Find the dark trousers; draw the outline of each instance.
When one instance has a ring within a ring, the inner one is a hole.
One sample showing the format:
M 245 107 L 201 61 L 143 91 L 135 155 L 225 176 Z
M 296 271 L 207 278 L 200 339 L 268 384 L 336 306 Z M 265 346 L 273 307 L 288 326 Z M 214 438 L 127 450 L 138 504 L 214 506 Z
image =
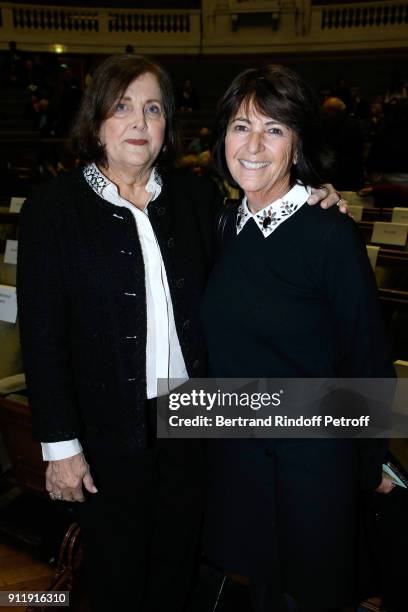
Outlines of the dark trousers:
M 101 444 L 100 438 L 89 445 L 97 476 L 98 493 L 90 496 L 79 508 L 80 520 L 84 546 L 86 569 L 93 611 L 131 610 L 135 612 L 183 612 L 188 600 L 194 573 L 198 563 L 198 548 L 202 517 L 203 488 L 201 444 L 199 440 L 155 440 L 151 447 L 138 451 L 132 457 L 120 455 L 110 456 L 109 444 Z M 155 415 L 149 402 L 150 416 Z
M 263 583 L 257 584 L 252 583 L 249 585 L 250 601 L 250 608 L 251 612 L 357 612 L 357 608 L 353 607 L 338 607 L 334 608 L 322 607 L 318 605 L 308 605 L 304 606 L 297 603 L 294 599 L 287 595 L 281 594 L 277 594 L 270 584 Z

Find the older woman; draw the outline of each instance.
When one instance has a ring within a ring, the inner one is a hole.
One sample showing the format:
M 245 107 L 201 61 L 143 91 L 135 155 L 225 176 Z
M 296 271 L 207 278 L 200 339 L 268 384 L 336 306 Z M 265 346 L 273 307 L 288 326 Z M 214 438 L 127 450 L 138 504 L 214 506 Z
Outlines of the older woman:
M 22 212 L 18 275 L 18 292 L 23 351 L 35 436 L 43 442 L 43 458 L 49 461 L 46 486 L 52 498 L 86 502 L 78 506 L 95 610 L 134 609 L 182 611 L 193 571 L 201 516 L 201 458 L 198 444 L 155 442 L 154 415 L 157 379 L 184 378 L 205 373 L 206 357 L 196 321 L 197 306 L 213 259 L 212 233 L 214 212 L 220 199 L 215 187 L 188 174 L 178 176 L 167 171 L 177 141 L 173 121 L 173 94 L 169 77 L 160 67 L 144 58 L 126 55 L 110 57 L 99 66 L 81 107 L 74 134 L 79 155 L 87 164 L 43 186 L 26 204 Z
M 181 611 L 184 606 L 194 567 L 202 509 L 201 451 L 196 442 L 155 440 L 155 402 L 158 380 L 206 375 L 206 355 L 197 320 L 198 305 L 213 259 L 213 218 L 221 197 L 214 186 L 192 175 L 170 172 L 170 162 L 177 140 L 173 118 L 173 93 L 169 77 L 156 63 L 131 54 L 109 57 L 99 66 L 82 103 L 74 133 L 77 153 L 85 165 L 41 187 L 22 210 L 18 271 L 18 297 L 23 351 L 35 436 L 43 443 L 44 460 L 49 460 L 46 485 L 52 499 L 83 502 L 79 510 L 94 609 L 98 611 L 120 609 Z M 328 204 L 339 199 L 332 189 Z M 316 193 L 317 200 L 327 193 Z
M 320 184 L 324 170 L 319 139 L 318 105 L 306 84 L 291 70 L 274 65 L 246 71 L 236 77 L 220 102 L 215 128 L 217 139 L 213 155 L 222 175 L 245 192 L 242 202 L 226 222 L 221 253 L 207 285 L 203 310 L 210 364 L 210 375 L 228 378 L 280 378 L 381 377 L 394 376 L 381 319 L 375 283 L 363 242 L 353 221 L 334 209 L 324 215 L 319 207 L 305 206 L 311 187 Z M 209 488 L 205 548 L 209 557 L 226 570 L 250 577 L 255 611 L 280 612 L 287 609 L 287 594 L 298 601 L 299 610 L 315 612 L 338 609 L 356 601 L 358 589 L 358 568 L 356 560 L 358 521 L 357 502 L 359 485 L 368 490 L 391 491 L 391 481 L 381 479 L 385 442 L 365 441 L 359 448 L 350 440 L 213 440 L 209 445 Z

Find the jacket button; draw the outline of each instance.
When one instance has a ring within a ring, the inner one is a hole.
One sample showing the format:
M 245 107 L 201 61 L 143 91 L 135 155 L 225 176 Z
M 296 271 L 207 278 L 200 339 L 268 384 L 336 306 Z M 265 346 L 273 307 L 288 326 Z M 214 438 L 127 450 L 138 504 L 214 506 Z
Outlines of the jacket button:
M 185 282 L 184 278 L 183 278 L 176 280 L 176 286 L 178 289 L 182 289 L 184 286 Z
M 167 244 L 168 248 L 172 248 L 174 245 L 174 237 L 173 239 L 172 237 L 168 239 Z
M 162 216 L 166 213 L 166 209 L 163 207 L 159 207 L 157 210 L 157 214 L 160 216 Z
M 186 320 L 183 324 L 182 326 L 182 330 L 185 331 L 189 329 L 190 325 L 190 320 Z
M 199 360 L 195 360 L 192 365 L 193 369 L 196 370 L 200 367 L 200 362 Z

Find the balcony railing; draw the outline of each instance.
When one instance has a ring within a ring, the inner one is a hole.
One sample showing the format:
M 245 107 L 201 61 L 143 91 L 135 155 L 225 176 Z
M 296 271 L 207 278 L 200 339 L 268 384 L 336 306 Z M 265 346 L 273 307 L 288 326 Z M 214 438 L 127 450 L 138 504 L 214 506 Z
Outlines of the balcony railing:
M 12 8 L 12 17 L 13 27 L 17 30 L 21 29 L 30 30 L 42 30 L 96 32 L 100 30 L 99 11 L 74 10 L 49 7 L 26 7 Z M 137 12 L 116 11 L 108 13 L 108 32 L 179 33 L 190 32 L 191 28 L 189 13 Z
M 98 13 L 95 11 L 85 11 L 73 9 L 60 9 L 52 7 L 30 7 L 29 6 L 12 8 L 12 19 L 13 27 L 17 30 L 52 30 L 57 32 L 62 31 L 80 31 L 84 32 L 89 31 L 99 31 Z
M 109 13 L 108 30 L 111 32 L 127 32 L 150 33 L 160 33 L 164 34 L 177 33 L 190 33 L 191 29 L 190 15 L 187 13 L 170 14 L 158 13 L 133 13 L 115 12 Z
M 295 0 L 265 1 L 265 6 L 274 11 L 275 19 L 253 20 L 250 11 L 251 3 L 245 4 L 245 19 L 237 20 L 232 7 L 236 5 L 227 1 L 217 4 L 211 0 L 202 0 L 202 10 L 158 10 L 149 9 L 81 8 L 2 3 L 0 7 L 0 49 L 8 49 L 8 41 L 16 41 L 21 50 L 46 51 L 59 48 L 67 52 L 88 52 L 111 53 L 123 50 L 126 44 L 132 44 L 141 53 L 173 54 L 178 53 L 238 53 L 305 52 L 408 47 L 408 0 L 361 2 L 331 5 L 313 5 Z M 257 2 L 253 6 L 264 6 Z
M 363 4 L 359 6 L 344 6 L 323 7 L 321 10 L 321 29 L 327 29 L 367 28 L 377 28 L 406 25 L 408 24 L 408 4 L 403 4 L 399 2 L 393 3 L 371 3 L 368 6 Z
M 99 52 L 120 50 L 128 43 L 136 44 L 140 52 L 176 52 L 181 49 L 187 52 L 196 52 L 200 51 L 201 35 L 201 10 L 154 10 L 148 9 L 82 8 L 1 3 L 0 12 L 0 47 L 6 48 L 8 41 L 13 40 L 23 49 L 40 50 L 47 50 L 54 44 L 58 44 L 68 51 L 74 52 L 99 51 Z M 137 42 L 133 38 L 137 34 Z

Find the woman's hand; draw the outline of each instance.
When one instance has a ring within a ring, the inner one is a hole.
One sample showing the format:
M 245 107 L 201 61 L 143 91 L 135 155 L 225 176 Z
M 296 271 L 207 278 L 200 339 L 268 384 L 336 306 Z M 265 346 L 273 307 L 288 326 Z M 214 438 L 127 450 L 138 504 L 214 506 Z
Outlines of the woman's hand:
M 382 476 L 382 480 L 380 484 L 374 491 L 380 493 L 385 494 L 389 494 L 397 486 L 393 479 L 392 479 L 388 476 L 384 474 Z
M 76 501 L 81 502 L 85 501 L 83 487 L 90 493 L 98 492 L 95 486 L 83 453 L 80 453 L 68 458 L 49 462 L 46 471 L 46 488 L 52 500 Z
M 312 195 L 308 198 L 307 203 L 312 205 L 319 203 L 322 208 L 329 208 L 334 205 L 338 205 L 339 210 L 343 213 L 348 213 L 348 204 L 346 200 L 342 199 L 341 194 L 337 192 L 331 184 L 323 184 L 320 188 L 316 189 L 312 188 Z

